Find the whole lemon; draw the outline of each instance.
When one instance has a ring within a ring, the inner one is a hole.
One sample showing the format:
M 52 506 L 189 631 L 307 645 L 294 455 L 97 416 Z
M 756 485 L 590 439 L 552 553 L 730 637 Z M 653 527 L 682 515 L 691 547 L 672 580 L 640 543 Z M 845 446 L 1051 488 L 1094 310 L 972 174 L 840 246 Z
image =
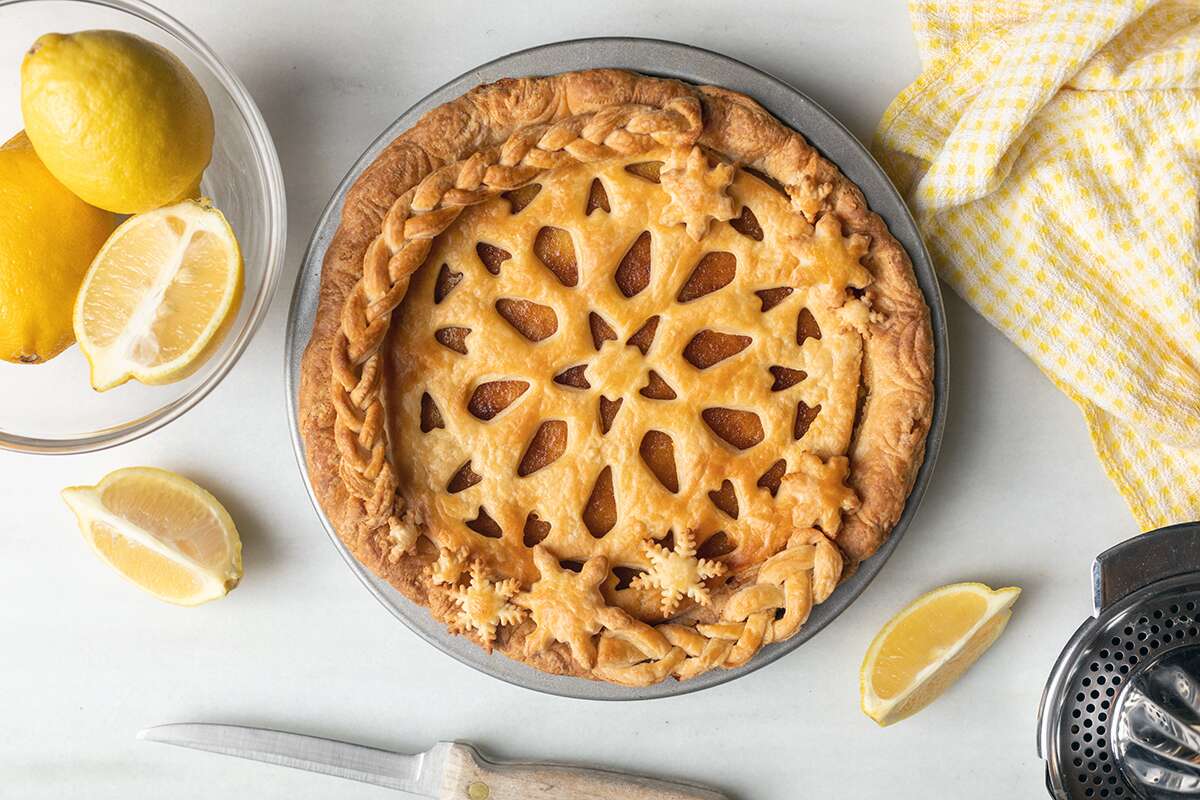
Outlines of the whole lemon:
M 84 203 L 57 181 L 40 161 L 27 137 L 22 132 L 0 147 L 0 360 L 35 364 L 54 357 L 73 342 L 72 314 L 76 294 L 91 262 L 117 224 L 118 217 Z
M 211 157 L 214 134 L 213 115 L 205 93 L 195 77 L 177 57 L 160 46 L 129 33 L 100 30 L 66 34 L 41 35 L 22 62 L 21 104 L 26 131 L 38 154 L 54 176 L 87 203 L 118 213 L 131 214 L 155 209 L 192 196 Z

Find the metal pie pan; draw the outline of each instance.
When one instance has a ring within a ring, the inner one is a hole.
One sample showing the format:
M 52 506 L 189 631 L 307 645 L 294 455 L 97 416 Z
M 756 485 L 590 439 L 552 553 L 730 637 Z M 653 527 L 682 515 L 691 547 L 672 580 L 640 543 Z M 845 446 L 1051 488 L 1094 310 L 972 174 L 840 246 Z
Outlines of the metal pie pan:
M 554 43 L 510 54 L 471 70 L 440 87 L 409 108 L 368 147 L 337 188 L 315 228 L 299 272 L 290 309 L 285 350 L 287 405 L 295 452 L 311 500 L 329 536 L 354 573 L 387 609 L 424 640 L 457 660 L 491 676 L 525 688 L 572 698 L 603 700 L 635 700 L 674 696 L 715 686 L 768 665 L 815 636 L 864 591 L 898 545 L 915 514 L 926 489 L 941 444 L 947 404 L 948 370 L 945 317 L 939 286 L 925 246 L 900 195 L 863 145 L 839 122 L 807 96 L 769 74 L 718 53 L 667 41 L 633 38 L 594 38 Z M 340 221 L 343 199 L 356 178 L 398 134 L 412 126 L 424 113 L 467 92 L 475 86 L 508 77 L 548 74 L 599 67 L 612 67 L 699 84 L 714 84 L 747 94 L 802 135 L 862 189 L 871 208 L 882 217 L 909 254 L 930 311 L 935 345 L 935 401 L 925 457 L 904 511 L 887 542 L 822 604 L 815 607 L 808 622 L 792 639 L 763 647 L 747 664 L 735 669 L 711 671 L 684 682 L 669 680 L 653 686 L 632 688 L 579 678 L 546 674 L 498 653 L 489 654 L 468 639 L 448 633 L 444 625 L 358 562 L 341 542 L 316 499 L 307 474 L 304 447 L 297 424 L 300 362 L 316 314 L 322 260 Z

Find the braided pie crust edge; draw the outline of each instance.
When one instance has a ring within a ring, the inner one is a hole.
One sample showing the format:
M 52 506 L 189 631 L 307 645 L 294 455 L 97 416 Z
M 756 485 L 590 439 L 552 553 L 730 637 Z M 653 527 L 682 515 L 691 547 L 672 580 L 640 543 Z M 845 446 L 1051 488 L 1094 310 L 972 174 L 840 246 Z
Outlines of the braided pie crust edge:
M 364 266 L 391 230 L 392 246 L 420 243 L 422 222 L 441 213 L 436 208 L 419 217 L 431 185 L 453 194 L 454 185 L 439 185 L 439 170 L 483 152 L 493 153 L 470 171 L 504 166 L 505 150 L 495 151 L 524 129 L 539 130 L 586 115 L 653 121 L 634 123 L 634 136 L 665 119 L 661 143 L 699 144 L 766 175 L 786 188 L 794 208 L 811 220 L 824 211 L 837 214 L 846 235 L 865 234 L 871 242 L 862 262 L 874 277 L 868 291 L 873 313 L 863 343 L 861 407 L 849 451 L 848 483 L 861 500 L 856 510 L 844 514 L 835 547 L 816 529 L 797 529 L 786 549 L 759 568 L 758 576 L 726 603 L 720 620 L 700 619 L 651 627 L 613 608 L 602 609 L 599 651 L 581 654 L 562 641 L 529 650 L 524 645 L 531 623 L 504 629 L 493 647 L 540 670 L 640 685 L 745 663 L 763 644 L 795 634 L 811 609 L 884 542 L 901 513 L 923 457 L 933 404 L 933 346 L 928 311 L 905 252 L 878 215 L 870 211 L 860 190 L 802 139 L 748 97 L 718 87 L 698 86 L 616 70 L 592 70 L 541 77 L 508 79 L 479 87 L 433 110 L 390 143 L 347 192 L 340 225 L 325 255 L 317 314 L 301 368 L 299 425 L 314 493 L 339 536 L 358 560 L 443 621 L 452 622 L 458 610 L 452 587 L 437 585 L 429 575 L 438 550 L 396 516 L 385 447 L 361 446 L 385 421 L 352 406 L 379 378 L 357 372 L 344 392 L 331 392 L 357 353 L 345 340 L 344 325 L 358 325 L 359 338 L 371 337 L 361 323 L 344 323 L 365 283 Z M 522 163 L 496 179 L 520 181 Z M 419 249 L 412 251 L 413 270 L 424 260 Z M 377 278 L 373 303 L 385 302 Z M 393 289 L 403 296 L 407 275 Z

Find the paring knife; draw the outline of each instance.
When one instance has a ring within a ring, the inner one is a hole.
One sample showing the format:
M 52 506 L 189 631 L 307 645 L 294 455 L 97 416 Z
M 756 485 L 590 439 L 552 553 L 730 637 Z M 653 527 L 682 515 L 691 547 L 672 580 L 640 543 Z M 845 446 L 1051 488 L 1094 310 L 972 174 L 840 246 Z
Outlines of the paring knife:
M 253 727 L 202 723 L 178 723 L 152 727 L 139 732 L 138 739 L 198 749 L 370 783 L 439 800 L 729 800 L 725 795 L 703 787 L 630 775 L 612 771 L 563 765 L 491 762 L 466 743 L 439 742 L 424 753 L 410 755 L 328 739 Z

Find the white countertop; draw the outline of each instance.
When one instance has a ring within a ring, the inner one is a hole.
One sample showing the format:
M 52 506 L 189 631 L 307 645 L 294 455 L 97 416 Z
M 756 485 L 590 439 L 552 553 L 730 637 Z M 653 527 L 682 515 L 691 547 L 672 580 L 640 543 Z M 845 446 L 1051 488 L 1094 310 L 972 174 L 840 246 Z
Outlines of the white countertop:
M 319 0 L 162 2 L 207 41 L 247 83 L 275 136 L 287 182 L 290 232 L 286 272 L 270 315 L 240 363 L 213 394 L 181 419 L 142 441 L 79 458 L 0 456 L 0 796 L 18 798 L 397 797 L 377 787 L 134 741 L 138 728 L 167 721 L 221 721 L 270 726 L 399 749 L 422 750 L 436 739 L 467 739 L 495 756 L 589 762 L 713 784 L 744 800 L 885 796 L 896 800 L 947 797 L 1003 800 L 1044 796 L 1042 767 L 1035 750 L 1035 718 L 1042 685 L 1063 643 L 1089 612 L 1089 564 L 1097 552 L 1136 532 L 1134 522 L 1094 456 L 1081 417 L 1022 354 L 951 293 L 947 295 L 952 363 L 950 409 L 941 457 L 921 511 L 892 559 L 863 597 L 809 644 L 756 674 L 699 694 L 634 704 L 602 704 L 544 696 L 485 677 L 437 652 L 398 623 L 360 586 L 330 544 L 307 499 L 292 453 L 282 387 L 284 326 L 295 270 L 318 213 L 354 158 L 395 116 L 428 91 L 480 62 L 535 44 L 584 36 L 623 34 L 675 39 L 719 51 L 777 74 L 823 104 L 866 141 L 889 100 L 915 76 L 919 65 L 903 4 L 884 2 L 558 2 L 323 2 Z M 245 548 L 245 580 L 229 598 L 195 609 L 172 608 L 138 592 L 96 560 L 57 494 L 64 485 L 93 482 L 112 469 L 139 463 L 172 468 L 199 481 L 223 500 L 239 525 Z M 925 589 L 964 579 L 1025 588 L 1006 635 L 963 680 L 929 709 L 892 729 L 879 730 L 858 709 L 857 667 L 873 634 L 891 614 Z

